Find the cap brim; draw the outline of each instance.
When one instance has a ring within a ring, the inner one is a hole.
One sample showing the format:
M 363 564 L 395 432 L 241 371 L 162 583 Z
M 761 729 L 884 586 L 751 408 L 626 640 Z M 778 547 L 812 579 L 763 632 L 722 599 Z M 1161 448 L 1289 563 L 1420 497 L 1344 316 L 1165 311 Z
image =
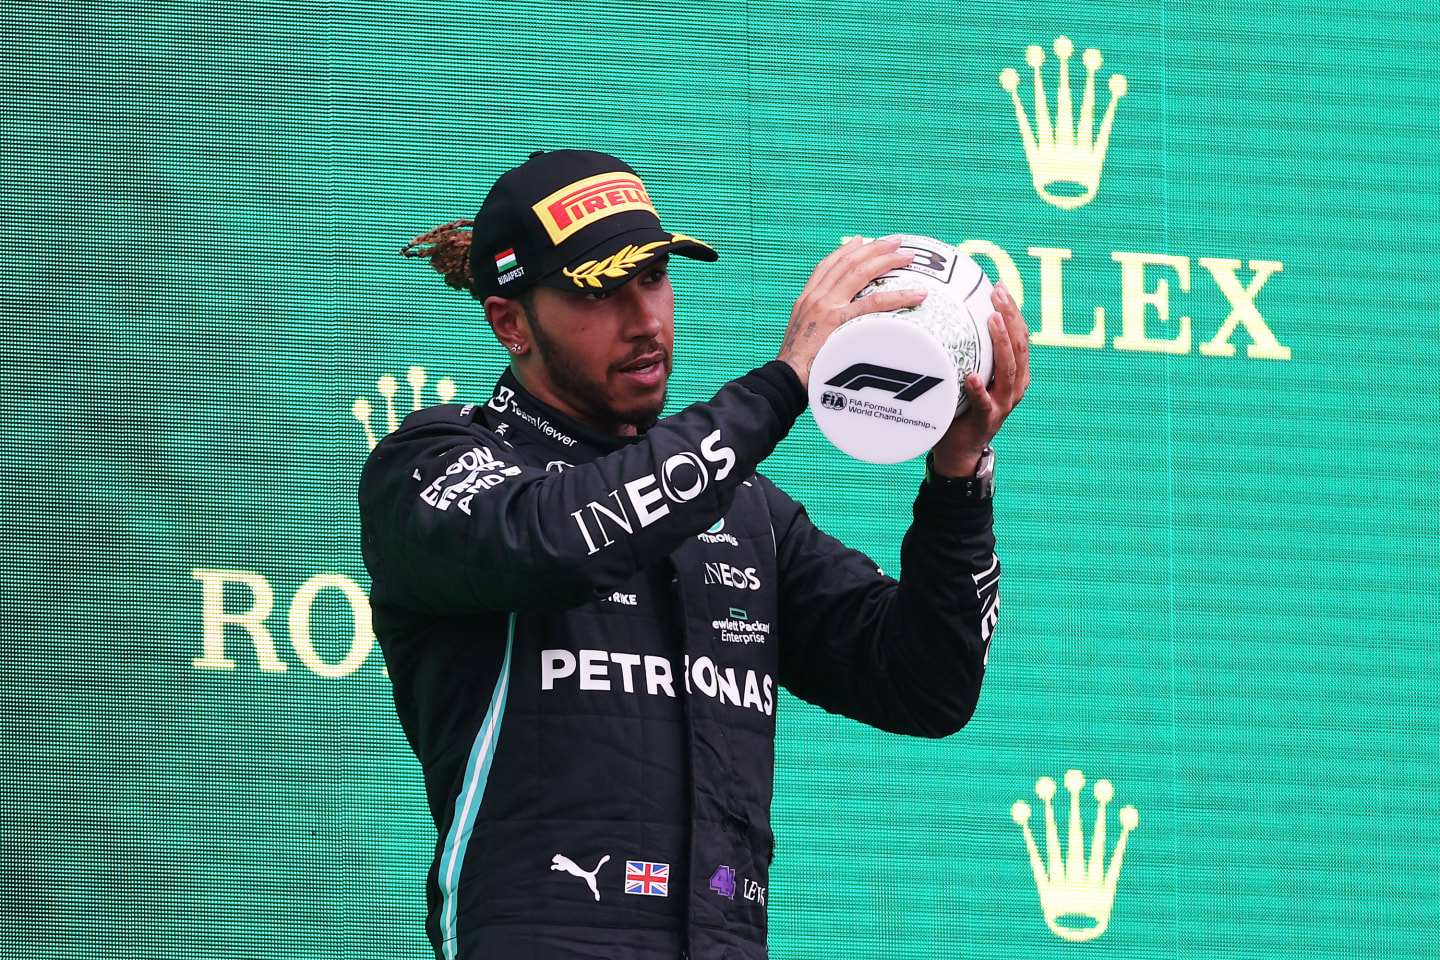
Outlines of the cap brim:
M 645 227 L 612 237 L 588 251 L 575 262 L 541 279 L 539 283 L 561 290 L 584 293 L 610 290 L 619 287 L 643 272 L 656 257 L 673 254 L 708 262 L 718 260 L 718 253 L 707 244 L 689 236 L 651 227 Z

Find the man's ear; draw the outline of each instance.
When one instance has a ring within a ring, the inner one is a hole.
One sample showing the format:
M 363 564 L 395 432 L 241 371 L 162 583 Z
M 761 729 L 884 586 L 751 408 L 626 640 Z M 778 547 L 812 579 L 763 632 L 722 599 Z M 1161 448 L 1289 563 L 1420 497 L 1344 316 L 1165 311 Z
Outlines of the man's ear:
M 528 318 L 519 300 L 492 296 L 485 299 L 484 306 L 487 321 L 490 325 L 497 339 L 511 356 L 521 356 L 530 349 L 530 335 Z

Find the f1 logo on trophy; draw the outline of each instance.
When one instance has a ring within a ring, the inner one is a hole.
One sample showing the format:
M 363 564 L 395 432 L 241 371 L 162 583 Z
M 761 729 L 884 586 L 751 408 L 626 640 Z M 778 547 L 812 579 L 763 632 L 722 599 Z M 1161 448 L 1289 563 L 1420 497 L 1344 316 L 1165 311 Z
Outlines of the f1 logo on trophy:
M 949 245 L 928 237 L 902 235 L 902 248 L 916 252 L 912 263 L 882 276 L 860 293 L 858 299 L 881 290 L 916 287 L 929 293 L 919 306 L 898 311 L 860 315 L 841 326 L 824 342 L 813 364 L 809 385 L 812 415 L 821 431 L 842 453 L 879 465 L 917 458 L 933 447 L 969 402 L 961 384 L 972 371 L 988 383 L 993 371 L 993 347 L 986 322 L 994 309 L 990 300 L 993 284 L 976 262 Z

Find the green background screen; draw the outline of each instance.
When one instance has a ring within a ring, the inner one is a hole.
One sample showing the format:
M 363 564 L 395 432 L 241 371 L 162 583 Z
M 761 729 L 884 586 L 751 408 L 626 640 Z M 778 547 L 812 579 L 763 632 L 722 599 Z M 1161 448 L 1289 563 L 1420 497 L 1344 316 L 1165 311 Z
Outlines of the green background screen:
M 771 947 L 776 958 L 1088 957 L 1416 957 L 1440 955 L 1440 697 L 1434 691 L 1440 374 L 1440 36 L 1431 2 L 733 3 L 114 3 L 20 1 L 5 14 L 4 228 L 0 602 L 4 791 L 0 796 L 0 952 L 12 957 L 424 958 L 423 885 L 435 838 L 369 625 L 354 489 L 372 438 L 450 379 L 462 400 L 484 400 L 505 361 L 476 304 L 397 251 L 427 228 L 474 213 L 495 176 L 538 148 L 601 148 L 637 167 L 667 226 L 713 243 L 720 263 L 676 262 L 677 342 L 672 411 L 775 355 L 791 305 L 814 264 L 846 236 L 911 232 L 961 245 L 1021 300 L 1032 334 L 1033 389 L 996 441 L 1002 608 L 979 713 L 962 733 L 937 743 L 887 736 L 785 697 L 780 702 Z M 763 468 L 826 529 L 893 572 L 921 464 L 863 465 L 831 448 L 807 414 Z M 1101 934 L 1078 944 L 1050 929 L 1040 894 L 1050 855 L 1037 783 L 1053 779 L 1060 848 L 1068 838 L 1069 770 L 1084 772 L 1079 808 L 1087 853 L 1097 821 L 1094 783 L 1111 783 L 1104 864 L 1127 835 L 1113 892 L 1088 890 Z M 1074 42 L 1067 80 L 1095 192 L 1049 182 L 1085 159 L 1027 151 L 1023 130 L 1060 121 L 1057 38 Z M 1086 125 L 1084 50 L 1102 54 Z M 1029 804 L 1041 875 L 1011 808 Z M 1114 105 L 1103 158 L 1093 139 Z

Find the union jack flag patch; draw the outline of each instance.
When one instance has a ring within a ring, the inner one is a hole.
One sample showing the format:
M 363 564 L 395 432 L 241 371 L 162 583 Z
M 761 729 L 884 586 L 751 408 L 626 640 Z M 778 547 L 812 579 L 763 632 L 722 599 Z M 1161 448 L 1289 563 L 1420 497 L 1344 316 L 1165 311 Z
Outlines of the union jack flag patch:
M 630 894 L 657 896 L 668 896 L 669 864 L 640 861 L 626 861 L 625 893 Z

